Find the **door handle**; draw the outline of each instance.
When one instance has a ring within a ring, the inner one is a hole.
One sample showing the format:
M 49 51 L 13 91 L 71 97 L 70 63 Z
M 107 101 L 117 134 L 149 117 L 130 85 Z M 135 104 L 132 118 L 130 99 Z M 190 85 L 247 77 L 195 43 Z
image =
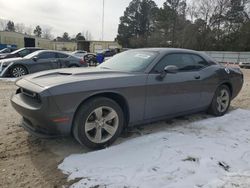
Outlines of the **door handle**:
M 199 75 L 194 76 L 195 79 L 200 79 L 202 77 Z

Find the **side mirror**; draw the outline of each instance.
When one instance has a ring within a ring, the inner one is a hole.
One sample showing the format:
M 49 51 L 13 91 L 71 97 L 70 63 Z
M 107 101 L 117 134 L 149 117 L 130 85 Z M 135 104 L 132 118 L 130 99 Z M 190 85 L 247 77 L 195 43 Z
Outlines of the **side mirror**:
M 178 72 L 178 67 L 174 65 L 169 65 L 165 67 L 164 70 L 164 72 L 163 70 L 159 76 L 157 76 L 158 81 L 159 80 L 163 80 L 166 76 L 168 74 L 174 74 Z
M 35 61 L 35 63 L 38 59 L 37 55 L 36 57 L 33 57 L 33 61 Z
M 164 68 L 164 72 L 169 73 L 170 73 L 174 74 L 178 72 L 178 67 L 174 65 L 169 65 Z

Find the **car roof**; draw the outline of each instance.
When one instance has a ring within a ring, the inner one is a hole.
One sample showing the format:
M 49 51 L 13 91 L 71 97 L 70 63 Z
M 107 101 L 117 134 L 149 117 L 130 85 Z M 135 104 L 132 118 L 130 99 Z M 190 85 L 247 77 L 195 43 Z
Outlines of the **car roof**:
M 140 49 L 135 49 L 133 50 L 144 51 L 154 51 L 162 53 L 172 52 L 176 52 L 189 53 L 200 53 L 200 52 L 193 50 L 188 49 L 176 48 L 138 48 Z
M 84 50 L 75 50 L 77 51 L 73 51 L 76 52 L 88 52 Z
M 56 53 L 60 53 L 68 55 L 71 55 L 65 52 L 53 50 L 39 50 L 35 52 L 38 52 L 36 53 L 45 52 L 49 52 Z
M 206 54 L 206 53 L 198 51 L 188 49 L 176 48 L 140 48 L 138 49 L 133 49 L 136 51 L 148 51 L 157 52 L 161 54 L 176 53 L 190 53 L 198 55 L 202 57 L 208 61 L 211 61 L 216 62 L 213 58 Z M 131 50 L 133 50 L 132 48 Z
M 23 49 L 41 49 L 43 48 L 35 47 L 23 47 L 25 48 L 20 48 L 20 50 Z

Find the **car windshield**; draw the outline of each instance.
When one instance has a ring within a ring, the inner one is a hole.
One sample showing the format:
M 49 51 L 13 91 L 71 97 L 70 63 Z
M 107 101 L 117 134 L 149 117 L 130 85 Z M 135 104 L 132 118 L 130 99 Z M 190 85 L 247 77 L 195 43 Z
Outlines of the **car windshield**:
M 0 53 L 8 53 L 10 50 L 7 48 L 3 48 L 5 49 L 0 50 Z
M 158 53 L 154 51 L 147 51 L 135 50 L 131 50 L 116 55 L 111 58 L 100 65 L 98 66 L 99 68 L 116 70 L 120 71 L 131 72 L 143 72 L 148 66 L 156 57 Z
M 21 48 L 21 49 L 13 51 L 12 53 L 11 51 L 11 54 L 15 54 L 25 49 Z

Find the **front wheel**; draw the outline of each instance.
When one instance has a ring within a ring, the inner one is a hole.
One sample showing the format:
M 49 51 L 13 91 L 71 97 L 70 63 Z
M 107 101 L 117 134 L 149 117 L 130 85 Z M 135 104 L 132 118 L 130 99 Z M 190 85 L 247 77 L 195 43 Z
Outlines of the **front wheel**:
M 26 68 L 24 66 L 20 65 L 17 65 L 13 67 L 10 71 L 11 78 L 12 77 L 17 77 L 15 78 L 23 76 L 28 74 L 28 72 Z
M 215 93 L 214 97 L 208 111 L 211 114 L 217 116 L 223 116 L 228 110 L 230 106 L 231 100 L 231 93 L 228 87 L 229 86 L 224 85 L 220 85 L 222 86 L 219 86 Z
M 86 146 L 91 149 L 96 149 L 103 148 L 111 144 L 118 138 L 120 134 L 123 129 L 124 123 L 124 115 L 122 110 L 120 106 L 114 101 L 108 98 L 95 98 L 89 101 L 88 101 L 81 106 L 76 115 L 74 123 L 73 132 L 75 138 L 81 144 Z

